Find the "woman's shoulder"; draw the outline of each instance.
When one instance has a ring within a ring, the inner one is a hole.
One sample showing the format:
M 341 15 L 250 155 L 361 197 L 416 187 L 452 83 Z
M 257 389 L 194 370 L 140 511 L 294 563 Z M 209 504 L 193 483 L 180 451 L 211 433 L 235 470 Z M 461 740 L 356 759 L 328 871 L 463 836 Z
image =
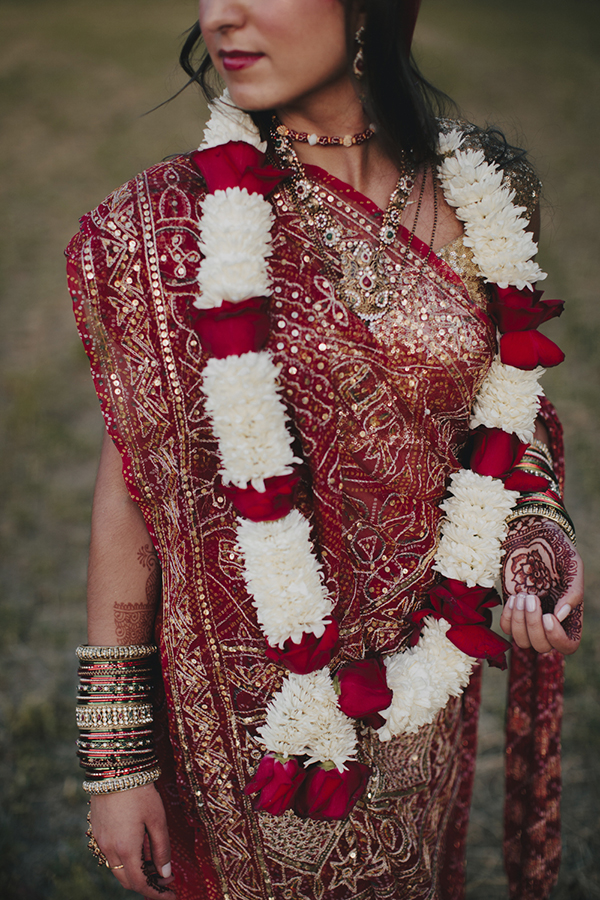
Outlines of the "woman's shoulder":
M 80 217 L 80 229 L 69 244 L 65 252 L 69 259 L 76 258 L 83 243 L 95 238 L 109 237 L 113 239 L 140 240 L 147 229 L 149 215 L 154 221 L 156 210 L 162 217 L 167 208 L 170 214 L 184 213 L 189 217 L 194 215 L 200 201 L 205 197 L 205 186 L 201 176 L 193 164 L 189 154 L 183 154 L 165 160 L 148 168 L 112 192 L 96 208 Z
M 525 150 L 510 145 L 500 129 L 492 127 L 483 129 L 463 119 L 442 118 L 438 120 L 440 132 L 446 134 L 454 130 L 460 130 L 464 136 L 460 149 L 482 150 L 487 161 L 496 165 L 504 171 L 504 184 L 515 192 L 514 202 L 527 210 L 528 218 L 532 216 L 539 204 L 542 186 L 534 167 L 528 158 Z

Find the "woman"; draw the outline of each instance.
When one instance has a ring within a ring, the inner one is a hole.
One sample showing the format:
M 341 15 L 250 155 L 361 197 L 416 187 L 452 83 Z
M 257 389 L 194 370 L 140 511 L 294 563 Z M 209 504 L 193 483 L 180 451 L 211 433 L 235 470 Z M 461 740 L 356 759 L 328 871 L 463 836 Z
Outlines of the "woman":
M 581 564 L 562 502 L 560 429 L 549 405 L 539 402 L 538 365 L 554 365 L 562 354 L 536 327 L 563 308 L 527 289 L 542 274 L 532 260 L 539 184 L 519 156 L 465 123 L 435 122 L 424 84 L 407 59 L 418 3 L 376 0 L 357 6 L 329 0 L 200 0 L 199 31 L 230 96 L 215 105 L 201 151 L 151 168 L 86 216 L 67 253 L 76 314 L 107 424 L 94 503 L 89 580 L 89 648 L 81 648 L 80 753 L 91 795 L 90 847 L 124 886 L 153 898 L 456 898 L 462 896 L 464 846 L 473 771 L 480 658 L 500 664 L 506 643 L 489 629 L 492 585 L 501 565 L 505 600 L 501 626 L 514 640 L 508 757 L 507 861 L 513 897 L 547 897 L 558 867 L 558 742 L 562 655 L 578 646 L 582 605 Z M 152 641 L 160 648 L 162 684 L 152 675 Z M 154 691 L 154 726 L 148 701 Z

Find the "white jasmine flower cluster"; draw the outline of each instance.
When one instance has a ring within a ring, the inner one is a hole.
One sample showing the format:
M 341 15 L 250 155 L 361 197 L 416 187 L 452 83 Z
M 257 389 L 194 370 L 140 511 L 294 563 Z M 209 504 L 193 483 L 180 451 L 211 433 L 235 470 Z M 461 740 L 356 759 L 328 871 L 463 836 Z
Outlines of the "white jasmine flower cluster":
M 535 423 L 535 419 L 540 407 L 540 397 L 545 393 L 538 381 L 545 371 L 541 366 L 531 370 L 524 370 L 503 364 L 498 355 L 494 360 L 486 377 L 475 399 L 470 427 L 475 428 L 481 425 L 491 428 L 500 428 L 509 433 L 516 433 L 521 441 L 528 443 L 533 440 Z
M 459 129 L 453 129 L 447 133 L 441 132 L 439 136 L 438 146 L 439 154 L 442 156 L 453 154 L 460 148 L 464 139 L 464 135 Z
M 271 228 L 274 217 L 271 206 L 260 194 L 249 194 L 245 188 L 233 187 L 207 195 L 202 204 L 203 212 L 201 238 L 198 247 L 205 257 L 200 266 L 198 277 L 201 293 L 194 303 L 197 308 L 210 308 L 220 306 L 223 300 L 234 302 L 268 294 L 271 287 L 266 260 L 271 254 Z
M 234 105 L 226 89 L 222 95 L 210 104 L 211 115 L 207 123 L 199 149 L 203 150 L 233 141 L 244 141 L 254 146 L 262 152 L 266 152 L 267 146 L 266 142 L 262 142 L 258 129 L 249 115 Z
M 227 357 L 223 359 L 210 358 L 204 370 L 202 391 L 207 396 L 206 409 L 213 422 L 213 431 L 218 441 L 222 464 L 221 474 L 225 483 L 231 483 L 244 489 L 250 481 L 257 490 L 264 490 L 264 479 L 290 473 L 292 464 L 302 461 L 294 457 L 291 447 L 292 439 L 286 427 L 286 411 L 278 395 L 277 378 L 279 371 L 266 351 Z
M 377 731 L 380 740 L 387 741 L 403 733 L 414 733 L 421 727 L 432 722 L 440 710 L 444 708 L 451 696 L 459 696 L 468 683 L 473 668 L 477 661 L 461 651 L 445 637 L 450 625 L 447 621 L 427 617 L 425 621 L 422 636 L 417 646 L 400 653 L 395 654 L 385 659 L 388 686 L 393 690 L 393 700 L 389 708 L 381 713 L 387 723 Z
M 282 647 L 289 637 L 298 644 L 304 633 L 312 633 L 321 638 L 332 610 L 332 603 L 322 582 L 321 567 L 312 551 L 308 522 L 298 510 L 292 510 L 287 516 L 276 521 L 254 522 L 242 519 L 237 529 L 237 540 L 245 560 L 245 577 L 249 591 L 253 596 L 259 624 L 270 644 Z
M 528 229 L 528 222 L 522 215 L 526 210 L 513 204 L 515 193 L 502 185 L 504 174 L 496 164 L 486 162 L 483 150 L 457 150 L 455 154 L 444 159 L 438 171 L 447 202 L 456 209 L 457 216 L 465 225 L 465 245 L 472 248 L 475 261 L 486 281 L 504 288 L 511 284 L 521 289 L 547 277 L 532 258 L 537 252 L 537 245 Z M 457 138 L 453 137 L 450 143 L 456 143 Z
M 309 763 L 332 761 L 341 773 L 344 769 L 344 763 L 356 755 L 356 732 L 353 722 L 339 708 L 328 667 L 306 675 L 291 673 L 267 707 L 266 724 L 257 730 L 269 751 L 290 756 L 309 755 Z
M 446 514 L 441 530 L 442 535 L 433 568 L 446 577 L 465 582 L 470 588 L 477 584 L 492 588 L 499 571 L 502 553 L 501 542 L 506 533 L 507 527 L 505 521 L 518 498 L 518 492 L 506 490 L 501 480 L 481 475 L 469 470 L 460 470 L 451 477 L 450 490 L 453 495 L 442 502 L 441 507 Z

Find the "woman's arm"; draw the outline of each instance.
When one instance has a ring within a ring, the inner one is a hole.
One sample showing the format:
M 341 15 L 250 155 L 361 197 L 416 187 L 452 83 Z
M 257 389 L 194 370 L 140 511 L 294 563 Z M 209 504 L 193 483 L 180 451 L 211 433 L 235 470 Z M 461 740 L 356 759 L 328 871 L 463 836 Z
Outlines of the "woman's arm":
M 152 643 L 153 624 L 160 592 L 160 571 L 158 562 L 140 510 L 130 497 L 122 477 L 121 458 L 110 438 L 105 433 L 94 497 L 88 581 L 88 641 L 91 646 L 108 646 Z M 159 875 L 166 874 L 157 881 L 162 885 L 170 884 L 170 848 L 164 807 L 154 784 L 91 798 L 91 823 L 94 837 L 112 867 L 122 867 L 112 871 L 123 886 L 155 900 L 176 897 L 172 892 L 160 893 L 149 886 L 141 865 L 144 842 L 148 836 L 152 860 Z

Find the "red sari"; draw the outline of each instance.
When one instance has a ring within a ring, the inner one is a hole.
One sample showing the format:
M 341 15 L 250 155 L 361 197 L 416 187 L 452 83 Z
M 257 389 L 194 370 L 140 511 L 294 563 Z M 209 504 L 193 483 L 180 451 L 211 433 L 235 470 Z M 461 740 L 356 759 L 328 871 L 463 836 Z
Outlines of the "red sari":
M 122 454 L 125 483 L 142 510 L 163 569 L 163 598 L 155 632 L 162 659 L 164 702 L 159 702 L 157 738 L 164 775 L 158 784 L 167 810 L 179 899 L 303 900 L 460 898 L 463 894 L 465 840 L 476 747 L 479 672 L 461 700 L 452 700 L 430 726 L 383 744 L 369 728 L 361 736 L 359 759 L 374 766 L 367 794 L 344 822 L 321 822 L 255 812 L 244 791 L 263 752 L 255 730 L 264 721 L 266 704 L 280 686 L 285 671 L 265 657 L 265 643 L 246 589 L 236 537 L 236 514 L 220 487 L 216 447 L 200 389 L 205 359 L 192 326 L 191 303 L 196 293 L 202 181 L 187 157 L 181 157 L 148 170 L 83 219 L 81 230 L 68 247 L 69 272 L 76 317 L 110 434 Z M 473 400 L 495 353 L 495 331 L 485 312 L 487 297 L 468 251 L 459 239 L 436 256 L 401 228 L 389 255 L 397 295 L 381 308 L 347 307 L 336 295 L 331 282 L 340 275 L 335 252 L 320 258 L 286 190 L 275 194 L 270 350 L 281 369 L 280 381 L 307 469 L 299 506 L 312 522 L 314 539 L 341 629 L 342 648 L 333 665 L 375 652 L 394 653 L 408 645 L 412 630 L 409 618 L 436 579 L 431 567 L 438 541 L 439 508 L 450 475 L 459 469 Z M 316 169 L 324 203 L 342 228 L 373 247 L 382 213 L 365 198 Z

